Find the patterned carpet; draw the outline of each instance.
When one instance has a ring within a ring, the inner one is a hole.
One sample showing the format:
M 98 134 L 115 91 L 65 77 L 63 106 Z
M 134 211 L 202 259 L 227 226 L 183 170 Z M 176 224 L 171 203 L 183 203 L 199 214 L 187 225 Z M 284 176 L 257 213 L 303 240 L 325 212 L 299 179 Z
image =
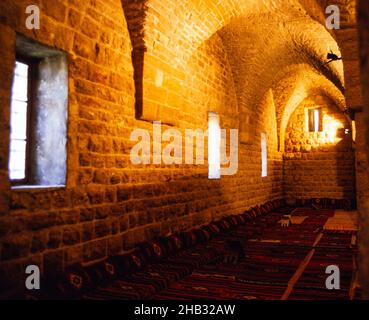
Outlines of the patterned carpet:
M 36 299 L 76 299 L 99 300 L 240 300 L 296 300 L 357 299 L 361 297 L 360 289 L 356 289 L 357 278 L 356 267 L 357 244 L 356 231 L 350 223 L 356 219 L 355 212 L 337 212 L 333 209 L 324 209 L 320 207 L 303 207 L 298 209 L 285 206 L 284 200 L 275 200 L 261 206 L 257 206 L 239 215 L 229 216 L 195 229 L 141 243 L 132 252 L 110 257 L 90 266 L 74 265 L 69 267 L 60 275 L 46 279 L 47 287 L 43 290 L 39 290 Z M 329 290 L 325 287 L 328 276 L 326 268 L 331 265 L 340 267 L 340 290 Z M 286 226 L 282 226 L 281 220 L 289 222 Z M 344 221 L 349 221 L 346 227 L 342 228 Z
M 291 213 L 292 217 L 304 216 L 304 219 L 294 219 L 298 222 L 288 227 L 281 227 L 279 222 L 284 212 L 274 212 L 265 217 L 259 217 L 250 225 L 241 226 L 235 231 L 214 241 L 220 243 L 224 238 L 240 240 L 244 247 L 245 255 L 236 265 L 227 263 L 209 263 L 195 270 L 192 274 L 155 295 L 152 299 L 268 299 L 279 300 L 284 295 L 294 275 L 308 254 L 312 254 L 304 269 L 299 271 L 298 278 L 293 280 L 287 299 L 321 300 L 332 299 L 350 299 L 350 290 L 354 274 L 353 263 L 356 253 L 356 245 L 351 241 L 356 232 L 338 233 L 331 233 L 323 228 L 327 221 L 334 216 L 334 210 L 316 210 L 308 208 L 298 208 Z M 341 290 L 328 290 L 325 285 L 326 279 L 329 275 L 324 272 L 329 265 L 339 265 L 341 276 Z
M 324 230 L 337 231 L 358 231 L 358 216 L 357 212 L 348 211 L 342 210 L 336 210 L 336 211 L 333 217 L 329 218 L 327 222 L 324 226 Z

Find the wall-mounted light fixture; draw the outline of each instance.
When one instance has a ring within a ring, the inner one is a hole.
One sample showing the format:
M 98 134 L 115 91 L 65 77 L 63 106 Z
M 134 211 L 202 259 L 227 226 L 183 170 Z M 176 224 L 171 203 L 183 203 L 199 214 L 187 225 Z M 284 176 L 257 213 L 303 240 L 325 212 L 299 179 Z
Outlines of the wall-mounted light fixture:
M 336 54 L 335 55 L 331 49 L 331 52 L 327 54 L 327 60 L 328 60 L 327 64 L 331 63 L 332 62 L 342 60 L 342 57 L 338 57 Z

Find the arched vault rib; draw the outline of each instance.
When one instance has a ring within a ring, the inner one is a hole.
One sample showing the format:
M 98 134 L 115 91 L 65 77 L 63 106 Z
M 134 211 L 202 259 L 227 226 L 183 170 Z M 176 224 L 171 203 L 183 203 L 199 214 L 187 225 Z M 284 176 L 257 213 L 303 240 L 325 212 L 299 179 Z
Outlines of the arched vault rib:
M 280 151 L 284 152 L 284 145 L 285 131 L 291 116 L 296 109 L 304 100 L 310 96 L 318 94 L 328 97 L 342 112 L 346 109 L 345 97 L 335 85 L 322 75 L 318 73 L 308 65 L 297 65 L 286 70 L 284 79 L 278 83 L 272 88 L 275 96 L 275 101 L 277 112 L 277 126 L 278 130 Z
M 153 66 L 165 74 L 173 74 L 185 72 L 187 60 L 191 57 L 195 50 L 215 33 L 220 30 L 226 48 L 231 42 L 232 32 L 237 32 L 237 21 L 240 21 L 251 30 L 248 38 L 244 38 L 243 42 L 247 41 L 255 44 L 254 49 L 243 52 L 244 59 L 239 66 L 248 77 L 238 76 L 233 68 L 235 82 L 238 89 L 238 99 L 241 106 L 251 108 L 250 101 L 256 103 L 261 97 L 263 92 L 273 85 L 272 76 L 270 81 L 261 80 L 268 72 L 273 75 L 278 72 L 281 68 L 298 63 L 307 63 L 312 65 L 335 84 L 342 92 L 343 88 L 343 75 L 342 68 L 338 67 L 339 63 L 327 65 L 324 64 L 327 49 L 326 44 L 331 43 L 330 47 L 336 47 L 336 43 L 329 33 L 305 11 L 299 0 L 245 0 L 201 1 L 193 0 L 168 2 L 164 7 L 160 0 L 138 0 L 134 1 L 122 0 L 126 15 L 134 49 L 133 61 L 135 68 L 136 96 L 136 108 L 138 117 L 147 120 L 155 120 L 154 116 L 165 120 L 165 116 L 152 102 L 153 98 L 146 86 L 155 82 L 155 72 L 148 72 L 145 65 Z M 234 56 L 232 46 L 228 55 L 231 61 Z M 230 32 L 231 36 L 227 39 L 224 33 Z M 264 87 L 259 89 L 251 87 Z
M 330 5 L 337 5 L 340 10 L 340 28 L 336 30 L 328 30 L 341 48 L 341 52 L 344 63 L 344 73 L 351 76 L 345 79 L 345 94 L 347 105 L 349 108 L 355 111 L 360 111 L 363 106 L 360 79 L 360 73 L 358 57 L 359 57 L 358 40 L 357 25 L 356 0 L 300 0 L 300 3 L 308 14 L 315 20 L 325 27 L 326 23 L 326 17 L 325 10 Z
M 227 50 L 229 59 L 233 72 L 240 110 L 253 110 L 266 91 L 284 78 L 289 70 L 294 70 L 294 66 L 303 64 L 308 66 L 316 73 L 326 78 L 342 93 L 344 92 L 343 61 L 328 65 L 324 61 L 328 46 L 339 53 L 339 49 L 335 41 L 323 27 L 309 18 L 305 18 L 292 24 L 282 16 L 273 18 L 261 15 L 257 17 L 239 18 L 234 20 L 219 32 Z M 254 28 L 260 18 L 269 22 Z M 303 78 L 308 75 L 298 73 Z

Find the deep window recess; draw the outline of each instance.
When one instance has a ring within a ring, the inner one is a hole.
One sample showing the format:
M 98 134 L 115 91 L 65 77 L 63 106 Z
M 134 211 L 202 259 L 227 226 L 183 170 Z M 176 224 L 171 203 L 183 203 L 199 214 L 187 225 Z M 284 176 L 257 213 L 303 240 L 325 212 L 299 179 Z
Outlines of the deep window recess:
M 13 186 L 64 186 L 66 181 L 66 167 L 67 159 L 66 146 L 67 124 L 68 94 L 68 67 L 66 55 L 62 52 L 36 43 L 21 36 L 17 36 L 17 48 L 11 98 L 10 142 L 9 159 L 9 177 Z

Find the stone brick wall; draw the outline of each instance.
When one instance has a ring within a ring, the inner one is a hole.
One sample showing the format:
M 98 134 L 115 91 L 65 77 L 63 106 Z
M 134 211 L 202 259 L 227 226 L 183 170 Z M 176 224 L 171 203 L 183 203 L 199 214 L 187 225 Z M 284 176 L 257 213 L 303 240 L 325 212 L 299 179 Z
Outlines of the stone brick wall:
M 359 23 L 358 25 L 360 41 L 361 75 L 361 85 L 363 96 L 363 112 L 357 115 L 358 121 L 361 126 L 359 128 L 361 136 L 360 144 L 361 144 L 360 156 L 358 158 L 358 167 L 360 171 L 358 182 L 358 189 L 360 189 L 359 197 L 360 205 L 359 209 L 360 217 L 360 232 L 359 236 L 360 246 L 360 258 L 359 262 L 360 270 L 360 279 L 363 290 L 363 295 L 364 299 L 369 299 L 369 194 L 368 190 L 369 182 L 368 166 L 369 154 L 369 67 L 369 2 L 364 0 L 358 0 L 358 17 Z
M 322 91 L 337 105 L 344 108 L 343 82 L 349 107 L 360 106 L 355 20 L 343 18 L 345 28 L 334 35 L 340 46 L 324 27 L 304 12 L 303 8 L 324 25 L 323 1 L 308 0 L 274 1 L 245 0 L 203 1 L 191 2 L 144 0 L 1 0 L 0 5 L 0 54 L 2 58 L 0 82 L 0 290 L 23 284 L 25 265 L 38 264 L 44 273 L 59 271 L 76 262 L 90 263 L 108 255 L 130 250 L 137 242 L 202 224 L 225 215 L 241 212 L 253 205 L 281 197 L 353 197 L 355 189 L 354 158 L 350 137 L 346 136 L 335 145 L 323 143 L 326 138 L 304 133 L 304 105 L 314 103 L 322 106 L 327 115 L 348 125 L 347 120 L 333 106 L 333 102 L 311 94 Z M 9 137 L 10 91 L 14 66 L 16 33 L 20 33 L 43 44 L 67 52 L 69 64 L 69 94 L 67 148 L 67 183 L 65 188 L 11 189 L 7 176 Z M 237 175 L 212 181 L 207 180 L 207 166 L 183 165 L 132 165 L 128 156 L 133 143 L 128 139 L 135 128 L 152 130 L 151 120 L 162 120 L 164 129 L 207 129 L 207 118 L 210 111 L 219 113 L 222 128 L 240 128 L 239 166 Z M 39 5 L 42 11 L 41 30 L 30 31 L 25 28 L 25 7 L 31 4 Z M 366 187 L 364 155 L 363 120 L 360 116 L 359 127 L 358 187 L 363 191 Z M 261 131 L 268 136 L 268 177 L 261 178 Z M 325 64 L 327 46 L 339 55 L 341 47 L 345 63 Z M 285 149 L 282 145 L 287 120 L 297 105 L 308 96 L 314 96 L 295 111 L 286 130 Z M 352 0 L 343 15 L 352 16 Z M 352 76 L 344 81 L 343 70 Z M 279 150 L 286 151 L 284 158 Z
M 3 290 L 24 283 L 24 270 L 26 265 L 33 264 L 39 265 L 43 273 L 56 272 L 75 262 L 91 263 L 108 255 L 130 250 L 135 243 L 155 236 L 189 228 L 225 215 L 241 212 L 250 206 L 283 196 L 283 178 L 282 157 L 277 148 L 275 109 L 272 97 L 266 98 L 250 115 L 250 138 L 248 143 L 240 145 L 239 155 L 240 161 L 238 175 L 214 181 L 207 180 L 207 166 L 166 166 L 162 165 L 134 166 L 129 161 L 129 151 L 133 144 L 128 138 L 135 127 L 151 130 L 152 123 L 135 119 L 135 91 L 130 38 L 121 2 L 117 0 L 91 0 L 87 1 L 65 0 L 52 1 L 44 0 L 31 1 L 41 7 L 41 30 L 31 32 L 25 28 L 25 8 L 30 2 L 5 0 L 0 2 L 0 32 L 2 64 L 0 97 L 1 101 L 0 128 L 1 141 L 0 154 L 0 282 Z M 9 129 L 9 96 L 14 62 L 16 31 L 41 43 L 64 51 L 68 54 L 69 74 L 68 162 L 66 187 L 55 189 L 29 189 L 11 190 L 7 176 Z M 207 113 L 211 111 L 219 112 L 222 128 L 239 128 L 238 106 L 233 83 L 233 76 L 221 38 L 216 34 L 196 48 L 186 65 L 171 72 L 164 72 L 165 90 L 150 83 L 150 99 L 153 104 L 165 104 L 165 117 L 173 119 L 177 128 L 207 128 Z M 268 134 L 269 177 L 261 179 L 260 131 Z M 164 58 L 157 49 L 157 57 L 146 64 L 147 70 L 158 70 L 154 62 Z
M 12 36 L 13 32 L 10 27 L 2 26 L 0 34 L 0 54 L 3 61 L 2 68 L 2 72 L 0 72 L 0 80 L 1 84 L 0 91 L 0 139 L 2 142 L 0 145 L 0 220 L 8 211 L 9 189 L 8 174 L 7 170 L 8 166 L 8 161 L 9 139 L 10 132 L 9 128 L 10 114 L 9 104 L 10 100 L 10 93 L 14 60 L 13 55 L 13 49 L 15 45 L 15 40 Z M 5 227 L 0 222 L 0 235 Z
M 355 199 L 355 156 L 352 144 L 352 139 L 351 134 L 345 135 L 342 130 L 337 130 L 337 139 L 333 141 L 329 141 L 328 131 L 330 126 L 335 126 L 343 128 L 350 128 L 350 123 L 344 114 L 332 105 L 330 101 L 322 97 L 318 96 L 304 101 L 295 111 L 292 115 L 286 130 L 285 140 L 284 169 L 284 180 L 285 192 L 288 199 L 305 198 L 328 198 L 339 199 L 346 198 Z M 305 109 L 310 107 L 320 107 L 323 114 L 323 132 L 307 132 L 306 127 L 306 120 Z

